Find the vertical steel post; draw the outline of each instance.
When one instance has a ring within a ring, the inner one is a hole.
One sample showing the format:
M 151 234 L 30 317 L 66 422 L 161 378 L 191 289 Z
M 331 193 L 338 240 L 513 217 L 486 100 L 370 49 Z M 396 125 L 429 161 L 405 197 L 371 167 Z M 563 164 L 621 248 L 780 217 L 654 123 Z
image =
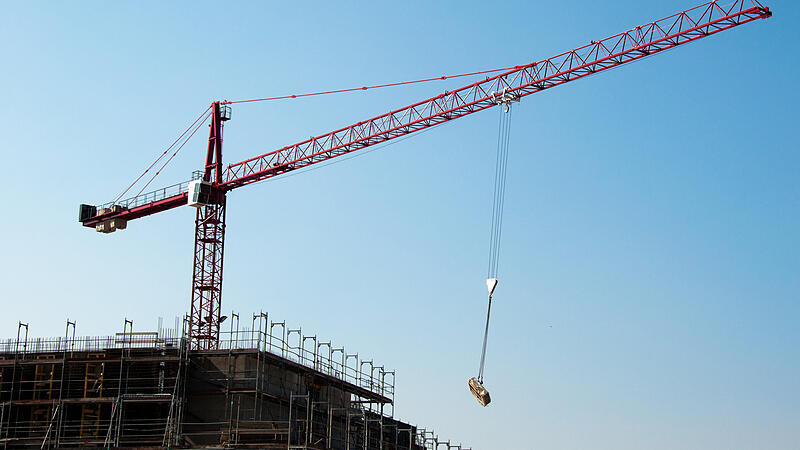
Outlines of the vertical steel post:
M 298 362 L 302 362 L 302 352 L 301 348 L 302 336 L 302 328 L 292 329 L 287 330 L 286 336 L 286 340 L 287 354 L 291 356 L 291 351 L 292 347 L 289 342 L 288 342 L 292 333 L 298 333 L 298 346 L 296 347 L 298 351 L 297 356 L 298 354 Z
M 305 364 L 305 344 L 306 340 L 313 340 L 314 344 L 313 349 L 314 347 L 313 358 L 314 365 L 316 362 L 316 350 L 317 336 L 315 335 L 313 336 L 302 336 L 301 345 L 301 364 Z
M 349 411 L 347 411 L 346 435 L 345 446 L 346 450 L 351 450 L 351 423 L 353 417 L 362 417 L 362 421 L 366 419 L 363 409 L 360 413 L 352 413 Z
M 27 348 L 28 330 L 29 324 L 20 321 L 18 324 L 18 330 L 15 344 L 14 355 L 14 364 L 12 369 L 11 390 L 8 404 L 9 406 L 8 410 L 7 429 L 11 428 L 12 418 L 12 412 L 18 412 L 14 411 L 13 404 L 15 391 L 17 366 L 19 365 L 19 358 L 23 358 Z M 20 336 L 23 327 L 25 330 L 25 336 L 23 346 L 22 357 L 19 352 Z M 4 437 L 10 437 L 7 430 Z
M 345 420 L 347 420 L 347 415 L 348 411 L 347 408 L 337 408 L 333 407 L 329 404 L 328 418 L 329 420 L 328 429 L 327 448 L 333 448 L 333 430 L 334 424 L 333 417 L 335 411 L 343 411 L 345 414 Z
M 314 411 L 316 405 L 328 405 L 328 411 L 330 407 L 329 401 L 311 401 L 310 404 L 309 427 L 309 444 L 314 445 L 315 440 L 314 435 Z M 322 428 L 326 427 L 325 426 L 325 421 L 318 421 L 322 423 Z M 327 431 L 323 434 L 327 437 L 328 433 Z
M 61 429 L 63 413 L 63 403 L 64 381 L 65 369 L 67 362 L 67 347 L 69 342 L 70 348 L 70 357 L 72 357 L 72 351 L 74 348 L 75 332 L 76 322 L 67 319 L 65 332 L 64 351 L 62 359 L 61 375 L 59 385 L 59 397 L 58 404 L 54 413 L 53 418 L 54 420 L 56 417 L 56 413 L 58 413 L 58 420 L 55 433 L 55 446 L 59 448 L 60 444 Z M 72 329 L 72 341 L 69 340 L 70 328 Z
M 344 364 L 343 370 L 344 374 L 343 379 L 347 382 L 347 369 L 349 368 L 347 365 L 350 359 L 351 358 L 355 359 L 355 365 L 353 369 L 354 377 L 353 384 L 358 385 L 360 378 L 359 373 L 360 369 L 357 368 L 359 359 L 358 353 L 354 354 L 349 354 L 343 353 L 343 366 Z
M 281 356 L 285 356 L 286 332 L 285 321 L 280 322 L 270 322 L 269 350 L 271 353 L 272 349 L 272 342 L 273 336 L 272 331 L 273 327 L 277 325 L 281 326 L 282 330 L 281 338 L 280 343 L 281 341 Z

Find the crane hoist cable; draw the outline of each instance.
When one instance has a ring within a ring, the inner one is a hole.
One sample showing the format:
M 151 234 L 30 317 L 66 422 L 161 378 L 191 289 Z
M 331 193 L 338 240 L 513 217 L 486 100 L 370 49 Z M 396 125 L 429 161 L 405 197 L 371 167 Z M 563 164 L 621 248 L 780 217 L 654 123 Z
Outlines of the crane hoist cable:
M 488 304 L 478 373 L 477 377 L 470 378 L 468 384 L 473 394 L 482 406 L 486 406 L 491 400 L 490 395 L 483 385 L 485 363 L 492 299 L 493 294 L 498 284 L 498 278 L 500 247 L 502 233 L 503 213 L 505 200 L 511 121 L 511 102 L 517 100 L 514 96 L 504 93 L 495 99 L 501 105 L 498 131 L 497 148 L 494 181 L 494 190 L 486 285 L 488 293 Z

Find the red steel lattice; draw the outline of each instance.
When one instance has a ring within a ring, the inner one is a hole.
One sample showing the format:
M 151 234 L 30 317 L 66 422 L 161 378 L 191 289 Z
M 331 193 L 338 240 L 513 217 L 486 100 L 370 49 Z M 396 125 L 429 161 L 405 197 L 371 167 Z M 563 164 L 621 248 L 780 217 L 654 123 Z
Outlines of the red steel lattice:
M 758 19 L 771 17 L 771 11 L 755 0 L 737 0 L 725 7 L 713 1 L 668 17 L 586 45 L 545 60 L 518 67 L 509 71 L 371 119 L 230 165 L 224 171 L 219 187 L 226 191 L 285 173 L 421 130 L 459 117 L 495 106 L 497 96 L 504 92 L 519 98 L 670 49 Z M 113 218 L 132 220 L 186 204 L 185 184 L 180 184 L 177 193 L 158 196 L 151 201 L 143 201 L 136 197 L 119 202 L 125 209 L 96 216 L 82 222 L 84 226 L 93 227 L 98 223 Z M 152 196 L 152 192 L 141 197 Z
M 714 1 L 561 54 L 545 60 L 529 64 L 435 97 L 341 129 L 228 166 L 221 187 L 227 190 L 269 178 L 421 130 L 472 113 L 495 106 L 498 95 L 505 93 L 519 98 L 633 61 L 719 32 L 758 19 L 772 16 L 769 9 L 752 0 L 739 0 L 725 7 Z
M 343 128 L 230 165 L 222 170 L 222 121 L 219 108 L 226 102 L 214 102 L 208 149 L 205 163 L 204 180 L 213 183 L 216 200 L 212 203 L 197 210 L 190 332 L 193 337 L 193 348 L 204 349 L 216 348 L 219 331 L 225 222 L 225 195 L 227 191 L 286 173 L 422 130 L 497 105 L 501 97 L 517 99 L 679 46 L 758 19 L 771 17 L 771 11 L 755 0 L 737 0 L 724 6 L 712 1 L 657 21 L 646 24 L 544 60 L 517 67 L 500 74 L 440 95 Z M 83 220 L 83 225 L 91 227 L 110 219 L 131 220 L 187 204 L 186 183 L 171 187 L 118 202 L 119 208 L 111 208 L 103 214 Z

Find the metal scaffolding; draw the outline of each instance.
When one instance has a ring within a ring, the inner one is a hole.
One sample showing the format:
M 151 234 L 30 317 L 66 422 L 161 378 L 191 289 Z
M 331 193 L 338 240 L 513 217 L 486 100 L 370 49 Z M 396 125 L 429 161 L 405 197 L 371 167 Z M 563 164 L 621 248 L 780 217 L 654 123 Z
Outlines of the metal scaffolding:
M 108 447 L 134 446 L 199 448 L 204 447 L 249 448 L 399 450 L 439 449 L 442 444 L 433 433 L 393 418 L 395 372 L 312 335 L 304 335 L 301 328 L 288 329 L 285 322 L 270 321 L 267 313 L 259 312 L 241 328 L 239 314 L 232 313 L 216 349 L 193 350 L 188 338 L 189 320 L 177 321 L 174 329 L 160 327 L 155 332 L 133 331 L 133 323 L 126 318 L 122 333 L 100 337 L 75 337 L 75 323 L 69 321 L 64 338 L 27 338 L 27 324 L 19 323 L 17 338 L 0 341 L 0 448 Z

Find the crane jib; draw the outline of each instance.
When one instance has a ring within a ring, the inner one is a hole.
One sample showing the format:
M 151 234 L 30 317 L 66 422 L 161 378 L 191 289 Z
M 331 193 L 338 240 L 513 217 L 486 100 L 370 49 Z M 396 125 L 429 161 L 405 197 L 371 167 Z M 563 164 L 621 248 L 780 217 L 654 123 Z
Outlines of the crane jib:
M 216 186 L 224 192 L 315 164 L 424 129 L 495 106 L 497 97 L 504 93 L 514 95 L 519 98 L 661 52 L 668 49 L 759 19 L 772 17 L 771 10 L 755 0 L 738 0 L 726 5 L 712 1 L 657 21 L 646 24 L 544 60 L 517 67 L 506 72 L 391 112 L 240 162 L 228 165 Z M 115 203 L 98 206 L 82 205 L 79 219 L 84 226 L 91 227 L 112 219 L 132 220 L 186 204 L 186 187 L 168 195 L 150 199 L 141 197 L 158 197 L 152 192 Z
M 751 0 L 740 0 L 725 7 L 711 2 L 655 22 L 647 24 L 539 62 L 532 63 L 417 103 L 347 127 L 228 166 L 225 172 L 223 185 L 230 189 L 277 176 L 271 169 L 284 166 L 296 169 L 317 163 L 446 122 L 496 105 L 501 92 L 521 97 L 643 58 L 757 19 L 772 17 L 769 9 Z

